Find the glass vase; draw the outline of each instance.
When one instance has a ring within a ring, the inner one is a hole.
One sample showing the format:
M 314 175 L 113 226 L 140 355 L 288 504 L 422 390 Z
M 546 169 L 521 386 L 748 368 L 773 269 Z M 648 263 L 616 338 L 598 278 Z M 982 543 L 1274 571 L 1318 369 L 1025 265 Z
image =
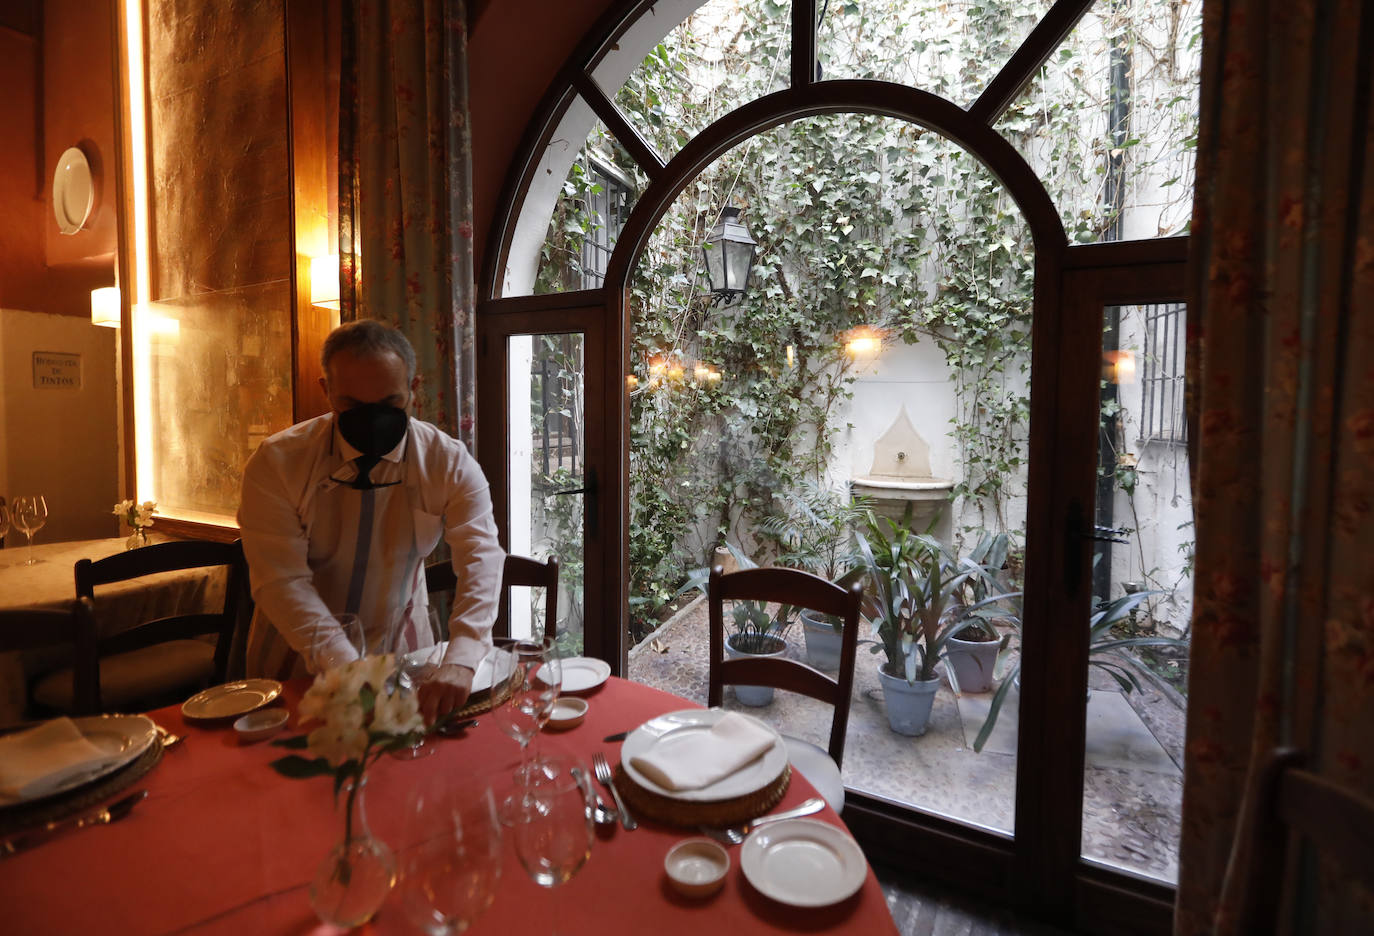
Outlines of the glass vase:
M 130 550 L 148 545 L 147 529 L 139 527 L 127 539 L 125 545 L 126 550 Z
M 344 836 L 320 864 L 310 888 L 310 899 L 317 916 L 325 923 L 348 929 L 361 925 L 371 919 L 386 899 L 396 880 L 396 864 L 391 848 L 371 834 L 366 818 L 365 801 L 366 777 L 344 781 L 336 801 L 344 820 Z

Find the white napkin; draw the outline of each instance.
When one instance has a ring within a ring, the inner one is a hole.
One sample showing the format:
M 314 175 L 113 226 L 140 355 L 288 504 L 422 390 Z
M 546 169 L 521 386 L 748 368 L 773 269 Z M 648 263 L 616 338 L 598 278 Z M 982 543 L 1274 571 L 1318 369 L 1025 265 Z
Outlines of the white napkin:
M 116 759 L 118 753 L 106 753 L 87 740 L 70 718 L 61 717 L 28 730 L 0 738 L 0 799 L 15 801 L 42 795 L 74 776 L 95 771 Z
M 755 721 L 738 713 L 731 712 L 722 717 L 709 731 L 693 733 L 687 737 L 666 745 L 654 745 L 646 753 L 631 757 L 631 764 L 659 786 L 672 791 L 686 791 L 704 788 L 730 775 L 757 758 L 774 745 L 774 734 Z

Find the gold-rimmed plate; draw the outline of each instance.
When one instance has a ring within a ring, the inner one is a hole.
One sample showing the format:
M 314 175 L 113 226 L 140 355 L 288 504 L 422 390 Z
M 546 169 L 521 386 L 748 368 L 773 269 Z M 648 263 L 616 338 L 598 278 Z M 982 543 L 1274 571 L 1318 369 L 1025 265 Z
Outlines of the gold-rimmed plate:
M 141 715 L 106 715 L 77 717 L 70 719 L 87 742 L 91 743 L 104 756 L 82 768 L 57 773 L 47 782 L 18 798 L 0 797 L 0 807 L 26 804 L 64 793 L 94 782 L 122 768 L 143 754 L 157 737 L 157 726 L 149 717 Z
M 267 705 L 279 697 L 282 691 L 282 684 L 274 680 L 262 679 L 246 679 L 212 687 L 194 695 L 183 704 L 181 711 L 184 717 L 195 720 L 214 720 L 237 717 Z

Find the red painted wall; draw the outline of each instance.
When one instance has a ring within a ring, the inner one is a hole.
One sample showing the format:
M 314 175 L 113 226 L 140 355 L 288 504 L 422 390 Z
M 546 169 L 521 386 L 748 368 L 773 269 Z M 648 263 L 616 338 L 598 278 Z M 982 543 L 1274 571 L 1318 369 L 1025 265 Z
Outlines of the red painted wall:
M 0 26 L 0 108 L 0 127 L 4 128 L 5 144 L 0 147 L 0 308 L 34 309 L 41 302 L 45 281 L 44 246 L 41 219 L 44 206 L 39 178 L 39 137 L 36 93 L 41 56 L 37 39 Z

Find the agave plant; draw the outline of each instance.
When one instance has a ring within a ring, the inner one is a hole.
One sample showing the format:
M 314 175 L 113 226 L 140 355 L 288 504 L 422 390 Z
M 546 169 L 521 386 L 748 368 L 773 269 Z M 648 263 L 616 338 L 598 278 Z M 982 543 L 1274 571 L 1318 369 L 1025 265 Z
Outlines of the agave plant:
M 1111 633 L 1112 626 L 1128 616 L 1146 597 L 1164 593 L 1158 590 L 1148 590 L 1124 595 L 1100 606 L 1089 619 L 1089 667 L 1097 667 L 1111 676 L 1126 694 L 1141 688 L 1135 671 L 1140 665 L 1129 658 L 1117 655 L 1114 651 L 1125 648 L 1151 646 L 1180 648 L 1187 651 L 1188 640 L 1158 636 L 1118 638 Z M 1020 668 L 1019 661 L 1004 677 L 990 704 L 988 715 L 974 742 L 974 751 L 981 752 L 992 732 L 1006 698 L 1019 675 Z M 1016 598 L 1019 606 L 1019 593 L 1000 597 L 1005 599 Z

